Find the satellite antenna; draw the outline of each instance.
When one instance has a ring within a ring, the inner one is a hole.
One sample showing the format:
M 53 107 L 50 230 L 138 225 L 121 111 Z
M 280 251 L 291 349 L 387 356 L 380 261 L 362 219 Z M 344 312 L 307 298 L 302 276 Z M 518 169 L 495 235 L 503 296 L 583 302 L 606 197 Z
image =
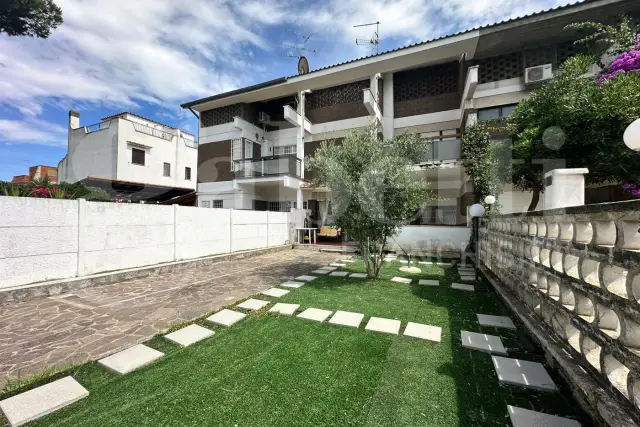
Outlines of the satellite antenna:
M 298 74 L 300 75 L 305 74 L 309 72 L 309 63 L 306 57 L 302 55 L 299 59 L 298 64 Z
M 356 39 L 356 45 L 374 45 L 377 55 L 379 52 L 379 46 L 380 42 L 379 33 L 379 26 L 380 22 L 378 21 L 372 23 L 357 25 L 354 26 L 354 28 L 358 27 L 362 27 L 376 25 L 376 30 L 373 35 L 370 39 Z
M 309 64 L 308 60 L 304 54 L 304 52 L 308 52 L 312 54 L 317 53 L 317 50 L 306 47 L 306 43 L 308 42 L 312 35 L 313 34 L 303 34 L 289 28 L 288 31 L 297 36 L 303 41 L 298 44 L 283 44 L 283 47 L 290 49 L 288 53 L 280 55 L 283 57 L 288 58 L 298 58 L 298 74 L 305 74 L 309 72 Z

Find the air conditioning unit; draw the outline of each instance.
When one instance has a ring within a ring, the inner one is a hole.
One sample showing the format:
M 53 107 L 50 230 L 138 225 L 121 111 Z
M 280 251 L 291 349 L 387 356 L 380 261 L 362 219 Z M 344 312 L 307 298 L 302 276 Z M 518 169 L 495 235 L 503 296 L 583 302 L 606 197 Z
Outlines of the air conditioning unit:
M 267 113 L 263 112 L 259 112 L 258 117 L 258 121 L 259 123 L 268 124 L 270 123 L 270 117 Z
M 532 84 L 545 81 L 553 78 L 552 64 L 539 65 L 541 66 L 530 67 L 525 69 L 525 84 Z

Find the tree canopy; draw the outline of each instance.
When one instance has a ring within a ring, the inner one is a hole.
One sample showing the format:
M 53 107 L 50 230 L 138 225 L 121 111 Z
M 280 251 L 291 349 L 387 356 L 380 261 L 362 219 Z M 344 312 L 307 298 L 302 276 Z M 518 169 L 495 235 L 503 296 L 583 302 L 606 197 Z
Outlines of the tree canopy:
M 0 33 L 5 33 L 11 36 L 28 36 L 42 38 L 47 38 L 50 34 L 52 29 L 57 28 L 63 21 L 61 9 L 51 0 L 2 0 L 0 3 Z
M 339 146 L 333 141 L 323 142 L 310 161 L 310 168 L 316 171 L 315 186 L 327 186 L 331 191 L 331 200 L 336 226 L 340 227 L 358 243 L 369 277 L 377 277 L 381 266 L 384 247 L 392 236 L 398 233 L 400 226 L 407 224 L 420 207 L 424 206 L 432 197 L 426 181 L 419 179 L 409 166 L 414 164 L 425 158 L 428 150 L 426 141 L 414 135 L 397 136 L 390 140 L 384 141 L 378 136 L 377 128 L 371 127 L 365 131 L 349 133 Z

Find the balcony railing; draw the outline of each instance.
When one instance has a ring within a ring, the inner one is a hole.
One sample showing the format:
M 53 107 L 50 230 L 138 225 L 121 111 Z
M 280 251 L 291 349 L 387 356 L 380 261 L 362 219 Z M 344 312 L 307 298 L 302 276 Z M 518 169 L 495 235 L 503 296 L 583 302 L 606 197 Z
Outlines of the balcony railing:
M 167 132 L 163 130 L 154 128 L 134 122 L 132 122 L 134 129 L 138 132 L 144 133 L 148 135 L 164 139 L 168 141 L 171 141 L 173 137 L 173 132 Z
M 107 129 L 110 127 L 110 121 L 105 121 L 88 126 L 84 126 L 85 132 L 88 133 L 95 132 L 100 130 Z
M 301 177 L 301 160 L 293 155 L 283 155 L 279 156 L 264 157 L 257 159 L 247 159 L 234 161 L 234 175 L 236 179 L 273 176 L 280 176 L 287 175 L 297 177 Z
M 448 140 L 435 140 L 429 141 L 429 147 L 423 159 L 420 159 L 419 163 L 434 163 L 446 161 L 457 161 L 461 159 L 461 139 L 452 139 Z

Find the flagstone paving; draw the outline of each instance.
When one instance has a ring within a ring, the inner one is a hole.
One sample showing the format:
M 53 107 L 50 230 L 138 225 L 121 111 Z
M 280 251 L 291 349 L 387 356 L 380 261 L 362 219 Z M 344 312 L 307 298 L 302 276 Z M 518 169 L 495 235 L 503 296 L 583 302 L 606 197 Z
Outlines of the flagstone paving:
M 237 307 L 242 309 L 249 310 L 259 310 L 268 305 L 270 302 L 268 301 L 256 299 L 251 298 L 237 305 Z
M 9 377 L 27 377 L 52 367 L 62 368 L 71 364 L 95 360 L 144 341 L 178 323 L 198 317 L 236 301 L 256 294 L 267 287 L 275 285 L 344 257 L 340 254 L 300 250 L 284 250 L 247 258 L 220 262 L 207 266 L 189 268 L 116 283 L 85 288 L 60 297 L 41 297 L 19 302 L 6 303 L 0 306 L 0 389 Z
M 271 312 L 275 312 L 286 315 L 293 315 L 295 312 L 300 306 L 299 304 L 277 303 L 268 311 Z
M 507 352 L 499 336 L 496 336 L 466 331 L 461 331 L 461 342 L 463 347 L 487 352 L 497 354 L 507 355 Z
M 211 330 L 195 324 L 190 325 L 164 336 L 167 340 L 184 347 L 186 347 L 212 336 L 216 333 Z
M 217 324 L 223 326 L 231 326 L 236 323 L 242 320 L 246 317 L 247 314 L 227 309 L 224 309 L 205 319 L 212 323 Z
M 401 324 L 400 320 L 387 319 L 385 318 L 371 317 L 364 330 L 386 333 L 391 334 L 398 335 L 400 328 Z
M 541 363 L 509 358 L 498 356 L 492 356 L 492 361 L 499 381 L 506 384 L 515 385 L 542 391 L 554 391 L 558 389 L 544 367 Z
M 345 326 L 349 327 L 358 328 L 364 317 L 364 314 L 344 311 L 336 311 L 329 321 L 329 323 L 337 325 Z
M 137 345 L 114 354 L 98 361 L 99 364 L 116 373 L 123 375 L 131 372 L 144 366 L 148 365 L 164 356 L 164 353 L 161 352 L 141 344 Z
M 25 392 L 1 401 L 0 402 L 0 408 L 12 427 L 22 425 L 76 402 L 89 395 L 88 391 L 74 379 L 70 375 L 60 379 Z
M 279 298 L 289 293 L 290 291 L 274 287 L 263 291 L 261 293 L 268 296 Z

